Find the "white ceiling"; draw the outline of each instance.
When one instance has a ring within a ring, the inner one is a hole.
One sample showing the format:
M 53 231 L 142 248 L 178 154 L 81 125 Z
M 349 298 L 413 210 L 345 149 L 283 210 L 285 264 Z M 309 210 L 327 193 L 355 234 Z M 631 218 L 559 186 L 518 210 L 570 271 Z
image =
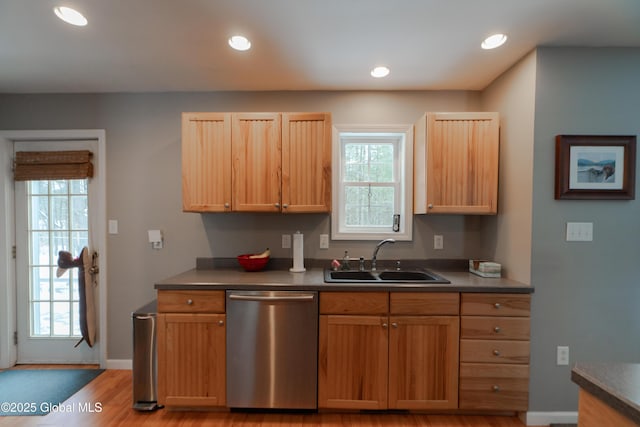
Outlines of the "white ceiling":
M 0 93 L 125 92 L 246 90 L 428 90 L 447 89 L 480 90 L 536 46 L 599 46 L 640 47 L 640 0 L 0 0 Z M 51 10 L 58 5 L 74 6 L 88 18 L 89 26 L 73 27 L 59 20 Z M 481 40 L 496 31 L 508 34 L 509 40 L 502 48 L 491 51 L 480 50 Z M 252 50 L 237 53 L 228 47 L 227 38 L 240 32 L 252 40 Z M 373 79 L 368 72 L 376 65 L 387 65 L 392 73 L 385 79 Z

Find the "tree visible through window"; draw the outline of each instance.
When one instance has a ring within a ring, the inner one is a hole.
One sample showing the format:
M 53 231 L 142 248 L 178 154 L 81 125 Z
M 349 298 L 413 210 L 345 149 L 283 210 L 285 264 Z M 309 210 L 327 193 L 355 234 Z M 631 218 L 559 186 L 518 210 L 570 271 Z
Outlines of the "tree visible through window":
M 339 153 L 338 164 L 333 164 L 338 172 L 338 178 L 335 182 L 334 191 L 337 197 L 333 218 L 332 235 L 333 239 L 372 239 L 391 234 L 401 240 L 410 240 L 411 236 L 411 210 L 411 198 L 407 191 L 407 170 L 408 140 L 406 132 L 373 131 L 351 132 L 338 132 L 336 149 Z M 399 223 L 399 227 L 394 230 L 394 215 Z

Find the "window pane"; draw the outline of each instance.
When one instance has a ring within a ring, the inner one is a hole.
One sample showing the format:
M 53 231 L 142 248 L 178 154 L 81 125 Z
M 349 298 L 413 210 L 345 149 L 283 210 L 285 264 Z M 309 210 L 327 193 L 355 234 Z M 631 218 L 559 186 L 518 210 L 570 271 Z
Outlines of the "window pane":
M 88 233 L 85 231 L 81 231 L 79 232 L 71 232 L 71 239 L 69 252 L 71 252 L 74 258 L 80 255 L 80 253 L 83 247 L 89 247 L 88 240 Z
M 35 336 L 49 336 L 50 332 L 50 302 L 37 302 L 32 304 L 33 326 L 32 334 Z
M 32 232 L 31 235 L 31 255 L 29 260 L 31 265 L 50 265 L 49 258 L 49 232 Z
M 69 200 L 67 196 L 51 196 L 51 229 L 62 230 L 68 230 L 70 226 L 69 221 L 69 205 L 68 207 Z
M 68 270 L 65 274 L 59 278 L 53 278 L 53 300 L 69 300 L 70 296 L 70 286 L 69 282 L 72 274 L 75 270 Z
M 345 176 L 344 180 L 347 182 L 393 182 L 394 178 L 394 156 L 392 144 L 385 144 L 347 143 L 345 146 Z
M 394 187 L 375 187 L 353 186 L 346 186 L 345 191 L 345 225 L 350 226 L 391 226 L 393 222 L 394 208 Z
M 49 230 L 49 225 L 48 202 L 49 200 L 47 196 L 31 196 L 31 230 Z
M 73 318 L 73 335 L 76 336 L 80 336 L 81 332 L 79 322 L 79 303 L 74 301 L 73 306 L 73 312 L 72 310 Z
M 59 253 L 59 251 L 69 251 L 70 244 L 69 239 L 69 232 L 51 232 L 52 245 L 51 260 L 47 262 L 50 265 L 57 265 L 57 261 Z M 75 257 L 78 255 L 71 254 Z
M 36 195 L 40 194 L 44 195 L 48 194 L 49 182 L 50 181 L 44 180 L 42 181 L 28 181 L 28 188 L 29 194 L 33 194 Z
M 68 181 L 66 180 L 51 180 L 50 182 L 49 180 L 50 186 L 50 190 L 51 194 L 67 194 L 68 192 Z
M 64 336 L 70 336 L 71 329 L 70 320 L 70 314 L 71 302 L 53 302 L 54 317 L 53 328 L 54 328 L 53 335 Z
M 75 230 L 86 230 L 88 227 L 88 218 L 87 214 L 88 210 L 88 201 L 86 196 L 70 196 L 71 204 L 71 225 L 70 229 Z
M 70 185 L 70 193 L 75 195 L 82 194 L 86 195 L 88 193 L 87 188 L 88 182 L 85 178 L 81 180 L 71 180 L 69 181 Z
M 31 278 L 32 288 L 31 299 L 35 301 L 43 300 L 47 301 L 50 297 L 50 267 L 35 267 L 31 269 Z

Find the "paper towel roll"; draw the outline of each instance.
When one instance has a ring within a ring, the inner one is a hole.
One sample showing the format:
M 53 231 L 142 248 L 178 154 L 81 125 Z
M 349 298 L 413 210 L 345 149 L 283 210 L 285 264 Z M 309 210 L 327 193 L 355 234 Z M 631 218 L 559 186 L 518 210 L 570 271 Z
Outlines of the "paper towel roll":
M 298 230 L 293 236 L 293 267 L 289 269 L 292 272 L 303 272 L 307 269 L 304 268 L 303 239 L 303 235 Z

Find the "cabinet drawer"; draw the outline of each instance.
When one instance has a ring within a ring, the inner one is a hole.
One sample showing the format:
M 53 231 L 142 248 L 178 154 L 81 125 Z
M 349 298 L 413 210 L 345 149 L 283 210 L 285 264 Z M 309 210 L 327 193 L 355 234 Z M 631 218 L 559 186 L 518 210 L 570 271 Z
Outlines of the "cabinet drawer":
M 528 341 L 511 341 L 489 340 L 472 340 L 466 339 L 460 341 L 460 362 L 498 363 L 528 364 L 529 360 L 530 346 Z
M 225 309 L 225 304 L 224 291 L 211 291 L 187 290 L 183 291 L 177 290 L 160 290 L 158 293 L 158 312 L 165 312 L 190 313 L 224 313 Z
M 459 314 L 459 293 L 440 293 L 418 292 L 390 292 L 390 313 L 396 314 L 433 315 L 455 315 Z
M 530 340 L 530 319 L 523 317 L 489 317 L 467 316 L 461 316 L 461 338 L 476 339 L 505 340 Z
M 482 364 L 462 363 L 460 367 L 459 409 L 526 411 L 528 407 L 529 365 Z
M 389 307 L 389 296 L 388 292 L 321 292 L 319 299 L 320 309 L 320 314 L 387 314 Z
M 530 314 L 530 295 L 526 294 L 496 294 L 474 293 L 463 293 L 461 297 L 461 315 L 492 316 L 517 316 L 528 317 Z

